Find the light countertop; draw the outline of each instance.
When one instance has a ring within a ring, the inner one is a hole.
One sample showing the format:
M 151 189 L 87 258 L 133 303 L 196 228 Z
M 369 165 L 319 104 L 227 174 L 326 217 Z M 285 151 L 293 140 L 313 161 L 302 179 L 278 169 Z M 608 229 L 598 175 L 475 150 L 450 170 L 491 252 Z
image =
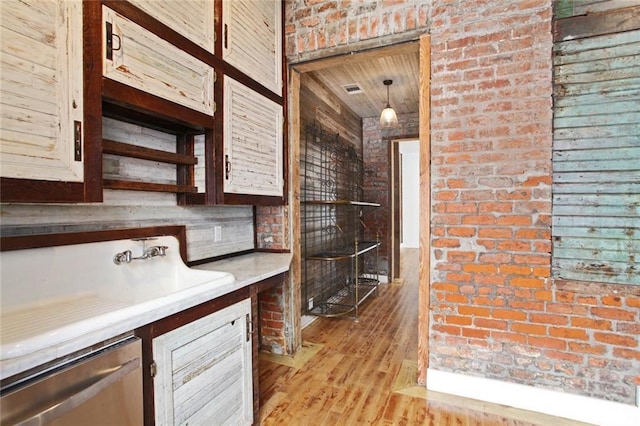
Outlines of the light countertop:
M 191 269 L 228 272 L 234 275 L 235 281 L 214 287 L 198 286 L 139 304 L 121 304 L 113 308 L 102 306 L 102 301 L 81 295 L 75 299 L 38 307 L 38 313 L 18 312 L 2 316 L 2 328 L 14 320 L 11 316 L 31 317 L 29 321 L 44 329 L 35 332 L 31 330 L 22 336 L 18 333 L 3 333 L 2 342 L 3 354 L 7 354 L 0 361 L 0 378 L 4 379 L 51 361 L 68 355 L 166 317 L 289 270 L 292 253 L 265 253 L 257 252 L 195 266 Z M 62 314 L 66 317 L 64 325 L 57 326 L 54 319 Z M 82 309 L 69 308 L 69 303 L 83 306 Z M 81 316 L 74 320 L 73 313 L 77 311 Z M 46 320 L 49 315 L 52 319 Z

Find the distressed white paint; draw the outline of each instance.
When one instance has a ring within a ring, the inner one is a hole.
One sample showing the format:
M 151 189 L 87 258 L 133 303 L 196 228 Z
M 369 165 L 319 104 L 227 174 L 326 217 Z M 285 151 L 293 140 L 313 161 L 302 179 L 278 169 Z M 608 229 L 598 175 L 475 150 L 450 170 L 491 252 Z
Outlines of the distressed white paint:
M 161 425 L 204 424 L 221 424 L 252 425 L 253 417 L 252 365 L 252 349 L 251 338 L 247 339 L 248 334 L 246 316 L 251 314 L 251 300 L 247 299 L 153 339 L 153 357 L 157 367 L 157 374 L 154 380 L 154 392 L 156 412 L 156 424 Z
M 224 184 L 224 192 L 243 194 L 275 196 L 283 196 L 283 116 L 282 107 L 274 102 L 228 77 L 224 81 L 225 104 L 224 123 L 224 150 L 226 159 L 230 162 L 230 173 Z
M 213 97 L 214 78 L 215 74 L 213 68 L 182 51 L 166 41 L 103 5 L 103 21 L 112 23 L 113 33 L 113 60 L 106 59 L 106 30 L 103 24 L 103 76 L 209 115 L 213 115 L 214 110 Z
M 28 1 L 0 1 L 0 58 L 2 71 L 0 75 L 0 172 L 3 177 L 79 182 L 83 180 L 83 162 L 73 160 L 74 121 L 83 121 L 82 50 L 82 4 L 76 1 Z
M 280 0 L 223 0 L 223 59 L 236 67 L 278 95 L 282 95 L 282 31 L 281 4 Z
M 553 219 L 553 267 L 555 276 L 566 279 L 617 283 L 640 284 L 639 258 L 640 254 L 640 119 L 640 38 L 640 29 L 583 38 L 578 40 L 557 42 L 554 46 L 554 84 Z
M 214 53 L 214 2 L 209 0 L 169 1 L 146 0 L 128 0 L 134 5 L 147 13 L 183 36 L 189 39 L 211 53 Z

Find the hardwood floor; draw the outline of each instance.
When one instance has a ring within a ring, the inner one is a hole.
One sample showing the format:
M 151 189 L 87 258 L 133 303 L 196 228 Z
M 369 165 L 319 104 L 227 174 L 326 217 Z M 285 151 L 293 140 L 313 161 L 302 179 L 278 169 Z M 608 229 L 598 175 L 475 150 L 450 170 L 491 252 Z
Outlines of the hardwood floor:
M 382 285 L 378 297 L 368 302 L 361 311 L 359 322 L 348 318 L 320 318 L 303 330 L 304 348 L 294 357 L 281 357 L 265 354 L 260 355 L 260 425 L 433 425 L 437 426 L 456 425 L 576 425 L 580 423 L 531 412 L 435 392 L 430 392 L 415 383 L 417 370 L 418 270 L 418 249 L 403 249 L 401 271 L 403 282 Z

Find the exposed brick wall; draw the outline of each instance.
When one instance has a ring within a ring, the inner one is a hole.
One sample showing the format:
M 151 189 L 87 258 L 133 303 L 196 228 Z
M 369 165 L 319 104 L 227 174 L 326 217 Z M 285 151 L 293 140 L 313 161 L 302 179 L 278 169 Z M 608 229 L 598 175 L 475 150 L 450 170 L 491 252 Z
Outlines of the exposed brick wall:
M 550 278 L 551 240 L 552 121 L 551 2 L 547 0 L 509 1 L 483 2 L 435 2 L 432 14 L 432 284 L 431 288 L 430 367 L 556 389 L 628 403 L 635 399 L 634 380 L 640 370 L 638 331 L 638 288 L 584 283 L 556 283 Z
M 286 0 L 285 17 L 286 55 L 290 56 L 305 52 L 327 49 L 357 43 L 366 40 L 395 34 L 426 27 L 430 3 L 412 0 Z
M 431 86 L 432 228 L 429 353 L 431 368 L 555 389 L 632 404 L 640 370 L 640 291 L 637 287 L 591 283 L 556 282 L 551 278 L 552 82 L 551 0 L 484 0 L 388 1 L 292 0 L 287 2 L 287 54 L 290 58 L 309 52 L 332 54 L 332 47 L 350 43 L 356 51 L 358 42 L 415 27 L 431 27 Z M 405 24 L 380 25 L 380 15 L 392 11 L 404 11 Z M 329 18 L 332 7 L 341 12 Z M 372 147 L 381 139 L 371 137 Z
M 284 299 L 284 285 L 279 285 L 271 289 L 258 294 L 258 300 L 259 328 L 260 344 L 260 349 L 269 352 L 277 354 L 284 354 L 286 346 L 285 338 Z
M 286 281 L 267 291 L 258 294 L 259 331 L 260 349 L 269 352 L 280 354 L 284 354 L 286 349 L 285 332 L 285 321 L 286 301 L 283 295 L 288 289 L 289 282 Z M 262 249 L 284 250 L 289 248 L 290 244 L 289 237 L 289 231 L 288 206 L 257 206 L 255 230 L 257 238 L 257 248 Z
M 282 250 L 290 247 L 289 235 L 288 206 L 256 206 L 256 224 L 257 248 L 266 249 Z
M 379 250 L 379 272 L 384 275 L 389 273 L 390 237 L 389 220 L 391 216 L 390 195 L 391 189 L 389 155 L 389 139 L 417 135 L 419 131 L 418 114 L 400 114 L 398 118 L 399 124 L 397 128 L 381 130 L 379 126 L 379 117 L 363 118 L 363 158 L 365 166 L 364 191 L 364 201 L 379 203 L 380 207 L 363 209 L 363 221 L 369 234 L 365 238 L 375 237 L 377 233 L 381 243 Z

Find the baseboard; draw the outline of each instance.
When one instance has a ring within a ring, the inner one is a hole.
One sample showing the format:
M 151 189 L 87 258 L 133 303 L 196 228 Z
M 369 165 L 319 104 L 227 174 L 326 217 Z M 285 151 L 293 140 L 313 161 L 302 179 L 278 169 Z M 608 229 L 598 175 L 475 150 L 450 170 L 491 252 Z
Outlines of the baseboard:
M 447 372 L 431 369 L 427 370 L 427 390 L 441 392 L 537 412 L 603 426 L 635 426 L 640 425 L 640 407 L 583 396 L 502 381 Z
M 302 315 L 301 318 L 301 329 L 303 329 L 308 326 L 316 320 L 318 319 L 318 317 L 313 315 Z

